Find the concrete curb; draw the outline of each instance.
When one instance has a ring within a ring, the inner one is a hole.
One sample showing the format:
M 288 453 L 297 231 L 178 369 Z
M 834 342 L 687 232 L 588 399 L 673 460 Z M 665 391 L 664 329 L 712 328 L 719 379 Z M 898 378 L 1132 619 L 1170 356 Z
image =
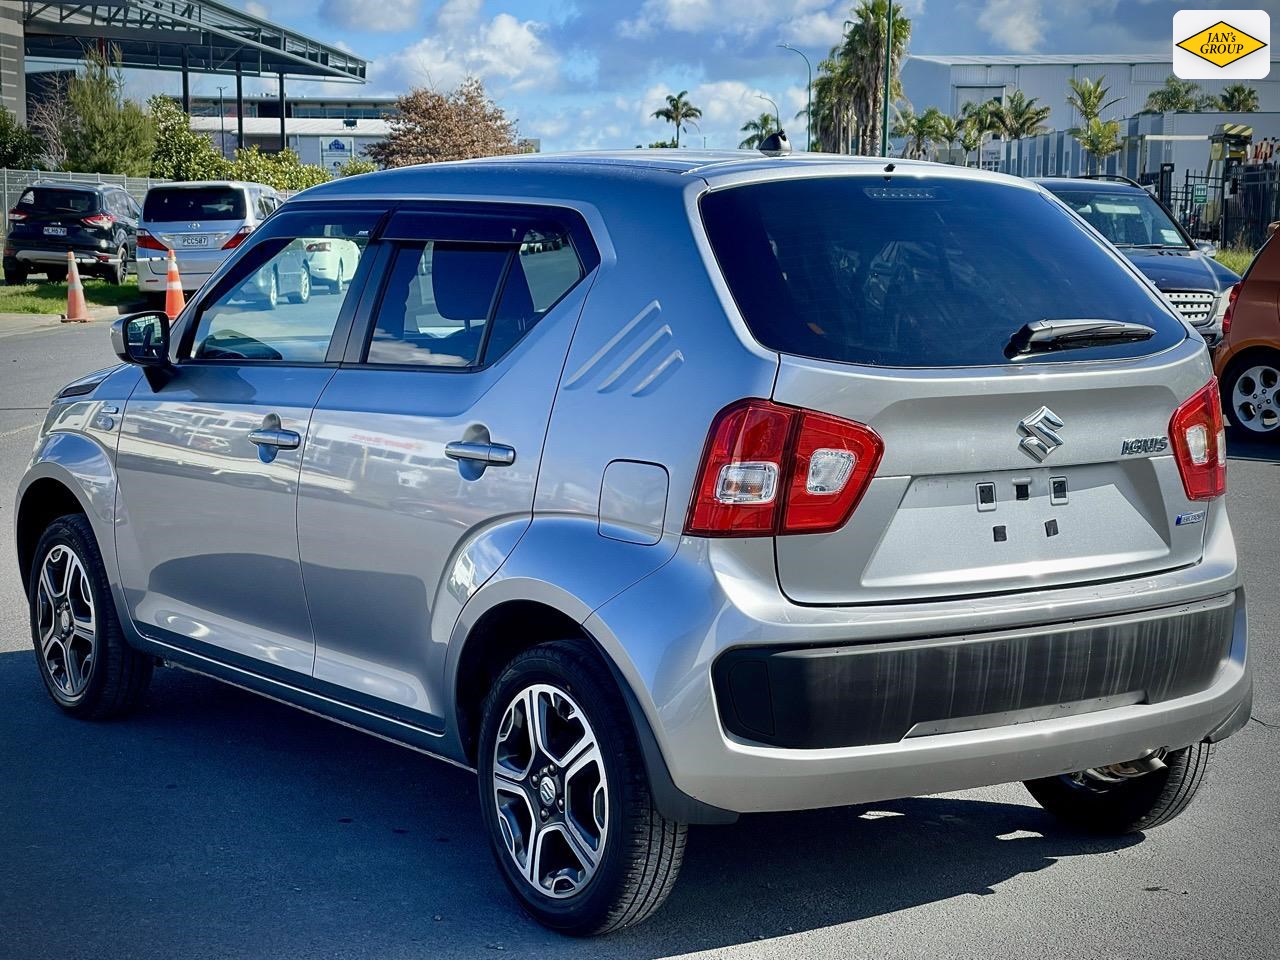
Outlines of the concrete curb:
M 27 323 L 39 325 L 46 323 L 81 323 L 114 318 L 145 309 L 147 304 L 144 299 L 116 306 L 102 306 L 94 307 L 89 310 L 89 321 L 68 320 L 65 313 L 52 314 L 36 313 L 8 313 L 0 312 L 0 323 Z

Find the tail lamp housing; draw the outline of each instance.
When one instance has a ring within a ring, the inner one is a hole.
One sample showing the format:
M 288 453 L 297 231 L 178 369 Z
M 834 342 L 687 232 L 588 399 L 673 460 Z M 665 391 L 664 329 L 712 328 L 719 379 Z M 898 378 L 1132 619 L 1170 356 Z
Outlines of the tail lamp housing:
M 222 249 L 232 249 L 240 245 L 249 235 L 253 229 L 250 225 L 246 225 L 241 227 L 227 240 Z
M 1229 289 L 1227 305 L 1222 320 L 1222 334 L 1225 338 L 1229 331 L 1232 323 L 1234 312 L 1241 288 L 1241 283 L 1237 283 Z
M 8 211 L 8 219 L 15 221 L 21 221 L 28 218 L 28 214 L 20 209 L 15 208 Z
M 306 253 L 327 252 L 331 251 L 331 243 L 328 241 L 315 241 L 306 244 L 304 249 Z
M 81 218 L 81 223 L 89 227 L 97 229 L 109 229 L 116 221 L 115 215 L 107 213 L 99 213 Z
M 169 248 L 147 230 L 143 229 L 138 229 L 136 236 L 136 246 L 141 249 L 155 250 L 163 252 L 168 250 Z
M 1218 384 L 1216 377 L 1181 404 L 1173 413 L 1169 427 L 1169 434 L 1186 495 L 1192 501 L 1211 500 L 1223 495 L 1226 490 L 1226 452 L 1224 423 Z
M 686 535 L 713 537 L 758 536 L 830 532 L 843 526 L 862 498 L 883 457 L 884 443 L 875 431 L 864 425 L 825 414 L 750 398 L 732 405 L 719 412 L 711 427 L 685 527 Z

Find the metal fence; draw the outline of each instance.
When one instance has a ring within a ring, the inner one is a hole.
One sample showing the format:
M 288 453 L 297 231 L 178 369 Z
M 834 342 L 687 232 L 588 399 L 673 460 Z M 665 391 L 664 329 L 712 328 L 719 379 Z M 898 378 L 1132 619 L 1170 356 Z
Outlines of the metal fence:
M 1212 240 L 1225 247 L 1255 249 L 1266 239 L 1269 224 L 1280 220 L 1280 163 L 1266 162 L 1230 166 L 1221 177 L 1187 171 L 1182 182 L 1154 183 L 1155 191 L 1174 213 L 1193 237 Z
M 112 174 L 35 171 L 0 168 L 0 188 L 3 192 L 3 229 L 6 236 L 8 231 L 8 211 L 16 205 L 23 191 L 32 183 L 38 181 L 56 181 L 78 183 L 103 183 L 121 185 L 141 204 L 148 189 L 153 185 L 167 181 L 156 178 L 138 178 Z

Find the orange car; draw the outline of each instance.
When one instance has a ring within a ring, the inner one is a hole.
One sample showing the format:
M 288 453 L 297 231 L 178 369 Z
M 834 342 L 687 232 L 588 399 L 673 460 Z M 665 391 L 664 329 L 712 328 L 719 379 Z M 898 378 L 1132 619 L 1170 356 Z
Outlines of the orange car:
M 1237 429 L 1246 436 L 1280 441 L 1280 241 L 1273 236 L 1258 253 L 1242 279 L 1230 292 L 1230 304 L 1223 321 L 1224 335 L 1214 354 L 1214 367 L 1220 382 L 1224 410 Z

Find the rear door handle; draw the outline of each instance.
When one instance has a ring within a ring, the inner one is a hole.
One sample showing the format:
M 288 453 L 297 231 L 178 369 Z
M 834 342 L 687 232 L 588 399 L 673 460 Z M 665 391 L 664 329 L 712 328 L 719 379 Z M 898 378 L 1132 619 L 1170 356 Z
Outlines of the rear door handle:
M 468 460 L 495 466 L 509 466 L 515 462 L 516 454 L 515 448 L 502 444 L 462 441 L 457 441 L 446 444 L 445 455 L 452 460 Z
M 297 449 L 301 443 L 301 436 L 298 432 L 282 429 L 265 427 L 251 431 L 248 435 L 249 440 L 260 447 L 271 447 L 279 449 Z

